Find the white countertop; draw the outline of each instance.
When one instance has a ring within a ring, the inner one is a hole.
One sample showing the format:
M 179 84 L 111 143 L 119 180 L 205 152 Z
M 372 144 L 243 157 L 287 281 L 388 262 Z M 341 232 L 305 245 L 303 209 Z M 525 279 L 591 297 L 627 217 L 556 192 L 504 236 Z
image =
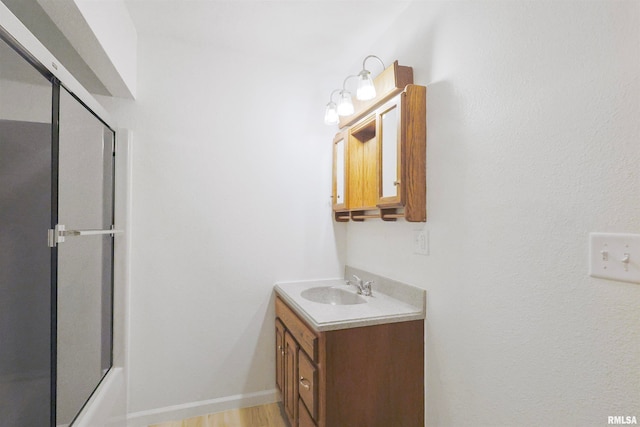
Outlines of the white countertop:
M 311 288 L 325 286 L 333 286 L 356 294 L 355 286 L 347 286 L 344 279 L 330 279 L 328 280 L 316 280 L 300 282 L 279 283 L 274 286 L 275 292 L 317 331 L 326 331 L 413 320 L 425 319 L 425 308 L 426 292 L 423 291 L 422 296 L 410 301 L 403 301 L 387 295 L 373 287 L 373 297 L 362 296 L 368 303 L 348 305 L 332 305 L 309 301 L 301 296 L 302 292 Z

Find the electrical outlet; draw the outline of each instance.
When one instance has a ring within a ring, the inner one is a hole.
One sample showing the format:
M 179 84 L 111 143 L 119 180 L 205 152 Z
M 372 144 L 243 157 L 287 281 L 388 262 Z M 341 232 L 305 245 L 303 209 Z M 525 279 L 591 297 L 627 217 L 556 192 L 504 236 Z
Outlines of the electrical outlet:
M 428 230 L 420 229 L 422 230 L 414 230 L 414 253 L 416 254 L 428 256 L 429 254 L 429 235 Z
M 589 240 L 590 257 L 589 268 L 589 274 L 593 277 L 635 283 L 640 283 L 640 235 L 630 234 L 596 233 L 590 233 Z

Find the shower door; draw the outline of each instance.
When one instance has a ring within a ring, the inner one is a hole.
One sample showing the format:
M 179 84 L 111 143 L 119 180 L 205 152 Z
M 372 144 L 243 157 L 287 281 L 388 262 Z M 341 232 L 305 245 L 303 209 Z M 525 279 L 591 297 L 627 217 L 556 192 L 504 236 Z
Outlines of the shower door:
M 56 289 L 56 391 L 56 426 L 68 425 L 73 421 L 112 365 L 112 320 L 113 248 L 114 132 L 64 88 L 54 86 L 54 99 L 58 98 L 59 133 L 53 144 L 59 156 L 54 167 L 57 171 L 57 225 L 50 232 L 50 246 L 54 246 L 57 256 Z
M 52 151 L 51 147 L 52 131 L 52 83 L 4 41 L 0 38 L 0 427 L 48 426 L 51 418 L 51 265 L 51 253 L 46 244 L 46 230 L 51 227 Z
M 115 133 L 4 29 L 0 28 L 0 427 L 27 427 L 66 426 L 71 425 L 112 365 L 113 272 L 114 175 Z

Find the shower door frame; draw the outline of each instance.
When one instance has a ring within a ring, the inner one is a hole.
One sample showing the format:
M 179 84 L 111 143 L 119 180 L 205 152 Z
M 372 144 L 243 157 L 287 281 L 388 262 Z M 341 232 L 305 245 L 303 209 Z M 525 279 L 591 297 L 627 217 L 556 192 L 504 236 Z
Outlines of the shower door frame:
M 92 96 L 29 31 L 8 9 L 4 4 L 0 3 L 0 38 L 48 80 L 51 82 L 52 118 L 51 148 L 52 152 L 51 167 L 51 228 L 55 229 L 58 219 L 59 131 L 59 115 L 60 87 L 65 88 L 73 98 L 77 101 L 114 134 L 111 191 L 112 189 L 111 223 L 115 225 L 116 213 L 116 179 L 116 159 L 115 154 L 120 131 L 110 124 L 111 119 L 108 113 Z M 56 426 L 57 341 L 58 247 L 51 247 L 51 331 L 50 362 L 51 366 L 50 425 Z M 74 425 L 83 414 L 87 406 L 115 366 L 115 320 L 116 257 L 116 242 L 112 241 L 111 249 L 111 343 L 110 366 L 69 425 Z M 128 166 L 124 176 L 129 174 Z M 127 251 L 125 242 L 125 254 Z M 124 365 L 123 360 L 119 364 Z
M 105 127 L 113 133 L 111 171 L 111 196 L 110 219 L 112 230 L 115 223 L 115 193 L 116 183 L 115 174 L 116 142 L 117 134 L 115 130 L 99 116 L 84 102 L 56 78 L 52 76 L 52 172 L 51 181 L 52 185 L 51 194 L 51 225 L 50 234 L 56 233 L 59 222 L 59 179 L 61 171 L 59 166 L 60 162 L 60 93 L 62 88 Z M 57 391 L 58 375 L 57 367 L 58 357 L 58 276 L 59 259 L 58 254 L 58 244 L 63 242 L 57 242 L 57 236 L 52 240 L 50 235 L 51 263 L 51 390 L 51 426 L 56 427 L 56 422 L 58 395 Z M 115 277 L 115 243 L 112 239 L 110 255 L 111 260 L 110 273 L 111 280 L 110 287 L 110 305 L 109 310 L 111 322 L 110 327 L 110 344 L 109 367 L 100 378 L 90 395 L 87 396 L 84 402 L 68 425 L 73 425 L 101 384 L 113 367 L 114 353 L 114 299 Z M 110 234 L 113 238 L 115 230 Z

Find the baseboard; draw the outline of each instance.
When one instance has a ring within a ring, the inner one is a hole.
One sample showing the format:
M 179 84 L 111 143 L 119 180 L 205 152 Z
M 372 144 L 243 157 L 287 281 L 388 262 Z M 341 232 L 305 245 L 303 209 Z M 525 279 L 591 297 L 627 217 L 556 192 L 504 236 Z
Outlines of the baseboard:
M 184 419 L 234 409 L 254 406 L 272 403 L 280 400 L 280 396 L 276 389 L 252 393 L 235 395 L 214 399 L 171 406 L 150 410 L 131 413 L 127 416 L 127 427 L 146 427 L 153 424 Z
M 105 376 L 98 387 L 73 423 L 73 427 L 126 427 L 126 378 L 124 369 L 120 367 L 113 367 Z M 64 427 L 64 425 L 59 425 L 56 427 Z

